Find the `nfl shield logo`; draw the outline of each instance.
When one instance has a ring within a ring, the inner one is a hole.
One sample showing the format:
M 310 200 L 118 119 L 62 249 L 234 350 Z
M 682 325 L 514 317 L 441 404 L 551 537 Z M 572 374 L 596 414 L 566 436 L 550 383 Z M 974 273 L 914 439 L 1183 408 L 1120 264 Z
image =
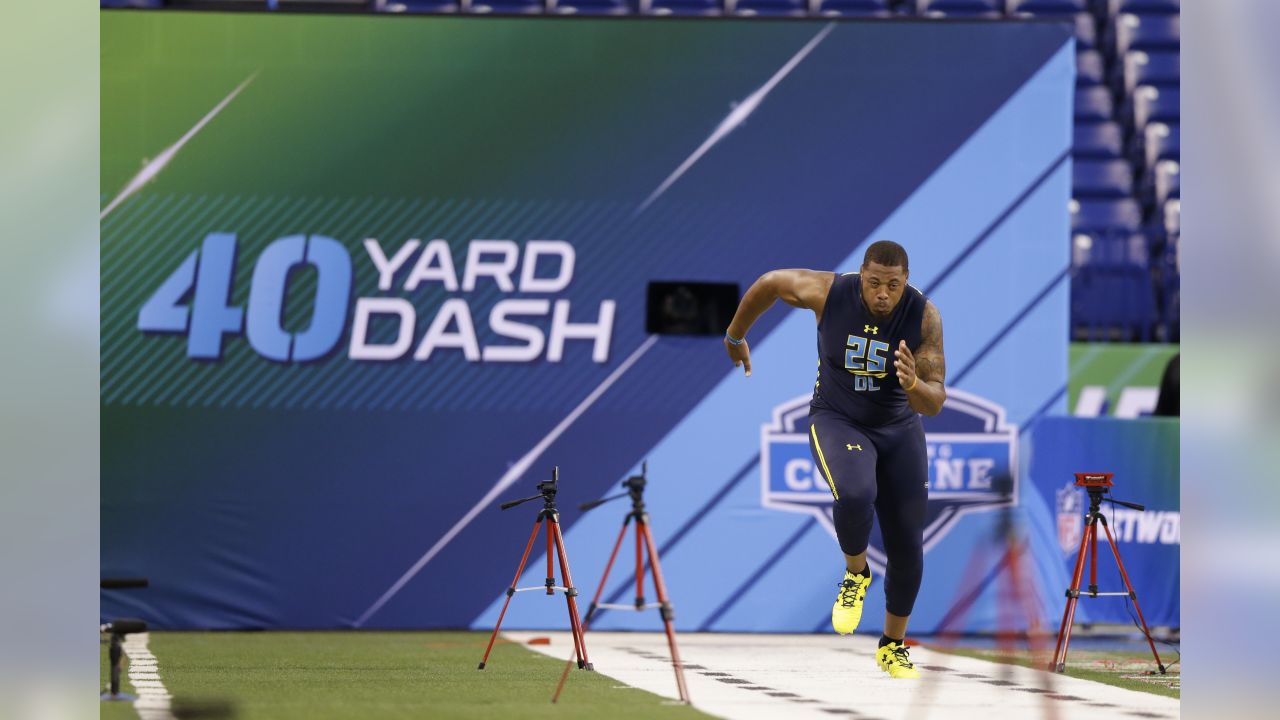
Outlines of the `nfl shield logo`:
M 926 552 L 939 543 L 964 516 L 1014 506 L 1018 503 L 1017 465 L 1017 428 L 1007 423 L 1003 407 L 987 399 L 949 387 L 946 402 L 940 415 L 924 418 L 929 471 L 929 495 L 923 539 Z M 810 395 L 803 395 L 774 408 L 772 421 L 761 428 L 761 497 L 763 507 L 775 510 L 811 514 L 833 538 L 837 537 L 831 513 L 832 495 L 809 455 L 808 418 Z M 866 556 L 872 567 L 883 573 L 887 560 L 876 521 Z
M 1077 552 L 1081 537 L 1083 522 L 1082 516 L 1084 505 L 1079 492 L 1071 482 L 1056 492 L 1058 540 L 1061 548 L 1065 553 Z

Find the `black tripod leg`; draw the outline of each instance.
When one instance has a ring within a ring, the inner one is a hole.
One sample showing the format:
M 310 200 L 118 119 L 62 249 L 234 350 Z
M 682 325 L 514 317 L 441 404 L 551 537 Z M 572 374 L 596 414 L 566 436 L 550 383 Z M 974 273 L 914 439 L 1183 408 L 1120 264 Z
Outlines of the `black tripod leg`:
M 120 691 L 121 663 L 123 653 L 122 648 L 121 635 L 113 632 L 110 639 L 109 651 L 110 673 L 110 686 L 109 690 L 112 697 L 118 696 Z

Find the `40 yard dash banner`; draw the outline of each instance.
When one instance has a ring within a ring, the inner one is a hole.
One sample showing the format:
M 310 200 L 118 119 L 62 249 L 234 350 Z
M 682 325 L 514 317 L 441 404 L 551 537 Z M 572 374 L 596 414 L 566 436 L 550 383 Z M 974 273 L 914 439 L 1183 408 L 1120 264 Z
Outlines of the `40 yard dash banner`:
M 609 493 L 648 459 L 650 510 L 681 629 L 809 631 L 822 627 L 842 561 L 802 438 L 814 359 L 813 316 L 779 306 L 752 328 L 753 377 L 732 369 L 719 339 L 646 335 L 645 294 L 649 281 L 750 282 L 773 267 L 855 270 L 869 241 L 893 238 L 911 252 L 911 282 L 935 300 L 944 318 L 952 401 L 929 425 L 931 495 L 926 578 L 912 628 L 925 632 L 951 607 L 966 559 L 991 537 L 996 510 L 1018 503 L 1023 429 L 1066 406 L 1068 219 L 1074 44 L 1062 24 L 332 16 L 106 12 L 102 18 L 101 306 L 102 575 L 150 577 L 148 591 L 103 593 L 102 616 L 139 615 L 160 628 L 484 627 L 492 623 L 535 512 L 497 510 L 560 467 L 562 513 L 576 584 L 593 590 L 624 512 L 612 504 L 583 516 L 576 505 Z M 563 605 L 522 598 L 506 619 L 509 628 L 562 625 Z M 638 627 L 648 620 L 602 615 L 594 627 Z M 976 628 L 995 616 L 986 599 L 970 615 Z M 628 579 L 616 574 L 606 596 L 625 596 Z M 866 610 L 873 618 L 884 602 L 877 585 Z M 1013 476 L 1012 496 L 992 483 Z

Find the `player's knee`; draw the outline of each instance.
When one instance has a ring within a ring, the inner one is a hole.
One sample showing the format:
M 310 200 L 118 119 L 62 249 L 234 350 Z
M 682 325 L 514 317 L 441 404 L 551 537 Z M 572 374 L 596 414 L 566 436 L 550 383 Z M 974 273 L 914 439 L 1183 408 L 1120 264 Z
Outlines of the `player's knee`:
M 874 486 L 856 485 L 852 486 L 837 487 L 838 493 L 835 503 L 840 509 L 851 514 L 861 515 L 865 514 L 869 516 L 873 512 L 876 494 Z

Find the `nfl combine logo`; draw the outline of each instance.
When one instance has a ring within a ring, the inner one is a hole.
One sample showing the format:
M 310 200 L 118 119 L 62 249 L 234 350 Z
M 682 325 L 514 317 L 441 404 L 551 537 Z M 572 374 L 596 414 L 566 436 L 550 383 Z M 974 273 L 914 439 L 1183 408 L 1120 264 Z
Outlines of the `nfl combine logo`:
M 924 418 L 929 469 L 929 498 L 924 539 L 925 552 L 940 542 L 964 515 L 1017 505 L 1016 467 L 1017 427 L 1006 424 L 1004 408 L 986 399 L 948 387 L 946 402 L 940 415 Z M 808 442 L 808 414 L 810 395 L 801 396 L 774 408 L 772 421 L 761 428 L 762 506 L 775 510 L 813 515 L 835 539 L 836 535 L 832 518 L 832 496 L 826 482 L 813 465 Z M 882 573 L 886 559 L 877 522 L 871 536 L 867 559 Z
M 1077 553 L 1083 527 L 1084 505 L 1081 492 L 1070 482 L 1056 492 L 1056 506 L 1058 537 L 1059 544 L 1064 553 Z

